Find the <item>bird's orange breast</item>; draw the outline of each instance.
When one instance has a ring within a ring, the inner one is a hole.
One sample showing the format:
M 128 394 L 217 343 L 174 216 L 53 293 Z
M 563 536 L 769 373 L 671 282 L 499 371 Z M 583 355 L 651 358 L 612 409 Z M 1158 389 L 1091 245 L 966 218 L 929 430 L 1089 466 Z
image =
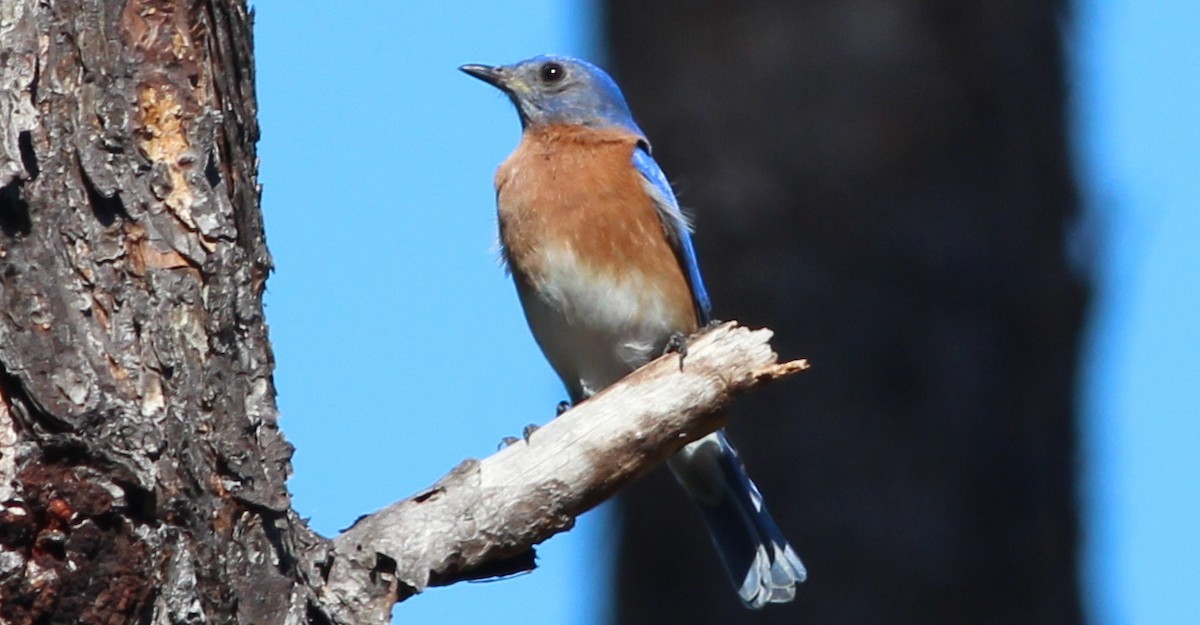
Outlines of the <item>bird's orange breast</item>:
M 550 273 L 546 264 L 565 251 L 597 276 L 613 280 L 633 278 L 654 289 L 660 301 L 667 302 L 685 332 L 697 327 L 690 289 L 681 266 L 668 241 L 661 219 L 631 160 L 638 138 L 628 132 L 563 126 L 550 126 L 527 130 L 519 146 L 497 171 L 496 183 L 501 239 L 510 268 L 518 279 L 530 280 L 532 287 Z

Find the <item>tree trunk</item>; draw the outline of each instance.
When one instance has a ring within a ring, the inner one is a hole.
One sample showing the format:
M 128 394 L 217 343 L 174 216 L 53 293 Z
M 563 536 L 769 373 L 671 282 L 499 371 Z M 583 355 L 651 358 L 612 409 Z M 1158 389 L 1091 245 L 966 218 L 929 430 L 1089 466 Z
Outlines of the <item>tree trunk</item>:
M 611 0 L 605 4 L 612 64 L 659 161 L 697 217 L 697 246 L 718 316 L 774 326 L 783 354 L 804 354 L 814 365 L 805 381 L 753 397 L 743 408 L 764 416 L 735 422 L 730 430 L 774 514 L 808 566 L 810 577 L 792 606 L 770 606 L 752 620 L 763 623 L 977 623 L 1066 624 L 1082 622 L 1077 576 L 1075 385 L 1087 286 L 1069 257 L 1068 241 L 1079 212 L 1066 141 L 1061 2 L 847 0 L 714 2 Z M 703 536 L 702 528 L 668 477 L 636 485 L 621 507 L 617 623 L 737 623 L 746 617 Z
M 0 7 L 0 296 L 0 500 L 0 619 L 8 623 L 278 623 L 287 612 L 295 579 L 284 538 L 295 540 L 285 484 L 292 450 L 278 432 L 271 358 L 260 298 L 271 264 L 262 229 L 255 148 L 258 137 L 249 15 L 243 2 L 178 2 L 167 0 L 4 0 Z

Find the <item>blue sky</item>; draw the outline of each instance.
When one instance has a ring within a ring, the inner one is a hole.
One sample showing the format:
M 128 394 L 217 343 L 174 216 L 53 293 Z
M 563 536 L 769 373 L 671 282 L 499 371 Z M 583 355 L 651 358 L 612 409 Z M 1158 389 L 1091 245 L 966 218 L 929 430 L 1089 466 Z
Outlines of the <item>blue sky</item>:
M 592 5 L 586 0 L 524 0 L 515 3 L 362 0 L 348 12 L 340 2 L 258 0 L 255 4 L 264 201 L 268 239 L 277 267 L 268 287 L 267 312 L 278 363 L 276 378 L 285 434 L 297 447 L 292 488 L 297 509 L 330 536 L 359 516 L 426 486 L 464 457 L 482 457 L 529 422 L 547 420 L 564 393 L 529 336 L 512 288 L 496 261 L 491 174 L 519 138 L 518 121 L 502 95 L 454 71 L 466 62 L 501 63 L 551 51 L 598 58 Z M 1100 285 L 1083 383 L 1086 537 L 1085 592 L 1097 625 L 1192 625 L 1200 616 L 1200 460 L 1192 450 L 1200 441 L 1200 364 L 1200 140 L 1200 47 L 1193 32 L 1200 21 L 1200 3 L 1081 2 L 1071 36 L 1080 178 L 1096 230 Z M 432 590 L 397 607 L 406 623 L 595 624 L 604 610 L 607 530 L 602 511 L 584 516 L 578 529 L 541 547 L 539 571 L 515 579 Z
M 1087 470 L 1088 553 L 1084 570 L 1097 625 L 1194 623 L 1200 620 L 1200 456 L 1195 452 L 1200 440 L 1200 245 L 1200 85 L 1200 43 L 1194 31 L 1200 20 L 1200 2 L 1146 2 L 1082 2 L 1074 37 L 1076 107 L 1080 181 L 1101 233 L 1100 287 L 1083 396 L 1086 409 L 1084 459 Z

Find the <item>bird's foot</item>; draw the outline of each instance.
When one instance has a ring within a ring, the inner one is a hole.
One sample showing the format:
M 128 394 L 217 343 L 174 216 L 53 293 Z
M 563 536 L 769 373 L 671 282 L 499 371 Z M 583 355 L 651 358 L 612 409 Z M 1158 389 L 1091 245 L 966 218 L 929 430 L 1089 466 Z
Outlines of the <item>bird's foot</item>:
M 684 361 L 688 353 L 687 337 L 683 333 L 677 332 L 671 335 L 668 340 L 663 351 L 663 355 L 674 353 L 679 353 L 679 365 L 681 372 L 683 369 Z
M 497 449 L 501 450 L 523 440 L 528 444 L 530 440 L 531 435 L 541 427 L 532 423 L 523 428 L 521 437 L 507 436 L 503 437 Z
M 714 328 L 721 325 L 725 323 L 725 320 L 715 319 L 711 319 L 705 324 L 705 328 L 708 329 Z
M 568 411 L 572 408 L 572 404 L 569 402 L 564 400 L 559 402 L 556 407 L 556 412 L 555 417 L 560 416 Z

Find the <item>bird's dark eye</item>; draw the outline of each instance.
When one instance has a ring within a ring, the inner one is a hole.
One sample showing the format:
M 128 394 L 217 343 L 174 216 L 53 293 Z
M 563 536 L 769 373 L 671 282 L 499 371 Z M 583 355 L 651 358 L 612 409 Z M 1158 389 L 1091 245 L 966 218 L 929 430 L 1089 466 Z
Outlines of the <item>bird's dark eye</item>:
M 540 79 L 546 83 L 553 83 L 562 80 L 565 75 L 565 70 L 563 66 L 556 62 L 549 62 L 544 64 L 540 67 L 539 74 Z

